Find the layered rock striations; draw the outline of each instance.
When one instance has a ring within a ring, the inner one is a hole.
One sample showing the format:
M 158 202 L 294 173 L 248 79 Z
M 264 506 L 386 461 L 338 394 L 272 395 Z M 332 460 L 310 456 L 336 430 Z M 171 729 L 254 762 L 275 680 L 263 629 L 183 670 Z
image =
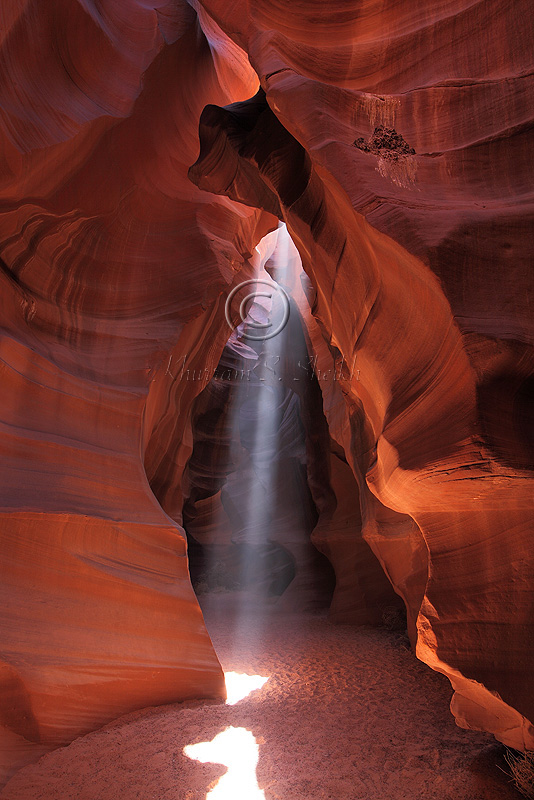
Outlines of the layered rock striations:
M 257 269 L 256 244 L 283 218 L 309 276 L 309 308 L 299 299 L 310 351 L 344 378 L 321 385 L 323 409 L 332 441 L 331 489 L 343 499 L 355 482 L 354 505 L 332 504 L 310 470 L 310 489 L 320 516 L 313 539 L 337 569 L 339 614 L 357 615 L 388 588 L 363 578 L 356 592 L 351 589 L 351 570 L 374 576 L 376 558 L 407 606 L 409 627 L 419 658 L 448 676 L 455 689 L 452 708 L 460 725 L 491 731 L 506 744 L 534 749 L 531 615 L 534 572 L 529 538 L 532 518 L 532 185 L 532 45 L 527 2 L 356 3 L 183 1 L 152 7 L 145 2 L 20 2 L 2 8 L 0 103 L 1 113 L 0 230 L 2 521 L 2 774 L 131 709 L 197 696 L 222 696 L 223 679 L 190 584 L 182 522 L 184 471 L 195 446 L 190 409 L 206 383 L 190 376 L 215 369 L 229 335 L 223 309 L 226 292 Z M 370 550 L 355 559 L 344 521 L 356 530 L 359 521 Z
M 369 4 L 325 10 L 309 5 L 282 16 L 271 4 L 257 3 L 251 16 L 234 15 L 231 23 L 222 4 L 206 2 L 203 7 L 247 50 L 263 89 L 246 104 L 206 109 L 201 120 L 202 155 L 189 174 L 199 186 L 280 215 L 285 220 L 317 295 L 313 310 L 336 361 L 357 362 L 358 374 L 345 394 L 348 407 L 347 449 L 360 484 L 365 537 L 406 600 L 415 625 L 418 656 L 449 677 L 456 691 L 451 705 L 460 725 L 489 730 L 514 747 L 532 747 L 533 694 L 529 676 L 533 564 L 528 543 L 532 514 L 532 440 L 527 405 L 532 372 L 531 278 L 527 232 L 532 229 L 532 195 L 524 168 L 531 155 L 531 50 L 516 7 L 454 4 L 432 11 L 420 3 L 405 9 L 392 3 L 378 12 Z M 463 25 L 469 27 L 469 41 L 458 34 Z
M 204 384 L 180 380 L 182 359 L 216 364 L 228 335 L 220 295 L 241 271 L 253 270 L 247 258 L 257 240 L 276 222 L 260 212 L 200 192 L 187 178 L 187 170 L 198 154 L 198 118 L 206 102 L 224 103 L 253 93 L 258 83 L 243 54 L 221 34 L 218 45 L 207 40 L 194 13 L 186 4 L 150 9 L 145 4 L 31 3 L 10 4 L 1 46 L 2 156 L 0 213 L 2 334 L 1 338 L 2 566 L 1 675 L 2 778 L 21 764 L 132 709 L 196 697 L 223 697 L 224 681 L 189 580 L 185 536 L 173 509 L 182 505 L 174 496 L 186 458 L 188 409 Z

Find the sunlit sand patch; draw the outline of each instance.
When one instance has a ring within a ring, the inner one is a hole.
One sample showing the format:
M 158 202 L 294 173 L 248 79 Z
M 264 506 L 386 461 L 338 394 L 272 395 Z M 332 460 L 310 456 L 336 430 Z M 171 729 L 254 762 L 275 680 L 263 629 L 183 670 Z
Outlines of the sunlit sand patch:
M 226 704 L 233 705 L 237 703 L 246 697 L 253 691 L 262 688 L 269 678 L 265 676 L 241 674 L 234 672 L 225 672 L 225 677 L 227 696 Z
M 253 734 L 245 728 L 228 727 L 211 741 L 190 745 L 184 747 L 184 754 L 191 759 L 204 763 L 208 762 L 222 764 L 228 767 L 227 771 L 219 780 L 206 796 L 206 800 L 265 800 L 264 792 L 258 786 L 256 775 L 256 768 L 259 756 L 259 747 Z

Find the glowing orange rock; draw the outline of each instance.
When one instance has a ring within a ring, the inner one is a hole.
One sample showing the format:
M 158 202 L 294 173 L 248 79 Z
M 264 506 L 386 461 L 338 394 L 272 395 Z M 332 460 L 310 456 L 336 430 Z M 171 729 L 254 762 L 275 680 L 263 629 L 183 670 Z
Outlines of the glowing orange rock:
M 280 214 L 285 220 L 316 293 L 313 312 L 339 363 L 358 363 L 358 374 L 347 380 L 344 391 L 348 407 L 347 456 L 360 483 L 364 535 L 407 602 L 419 658 L 449 677 L 456 691 L 452 707 L 460 725 L 488 730 L 512 747 L 534 747 L 532 698 L 527 666 L 531 658 L 528 613 L 533 592 L 534 564 L 526 545 L 532 509 L 532 477 L 529 470 L 508 463 L 481 433 L 476 371 L 469 340 L 462 336 L 440 283 L 425 264 L 391 239 L 370 226 L 354 209 L 338 182 L 321 165 L 314 165 L 306 150 L 279 124 L 261 91 L 253 99 L 228 109 L 206 107 L 201 119 L 201 155 L 189 174 L 201 187 Z M 520 403 L 517 424 L 525 423 Z

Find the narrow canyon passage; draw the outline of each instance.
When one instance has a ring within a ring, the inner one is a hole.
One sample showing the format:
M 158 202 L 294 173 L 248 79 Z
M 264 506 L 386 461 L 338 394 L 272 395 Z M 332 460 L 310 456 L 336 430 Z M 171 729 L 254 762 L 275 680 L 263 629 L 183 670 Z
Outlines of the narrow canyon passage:
M 232 331 L 213 376 L 193 404 L 191 420 L 192 451 L 185 471 L 182 490 L 184 501 L 182 518 L 188 541 L 189 567 L 194 588 L 200 596 L 211 591 L 252 589 L 268 602 L 280 598 L 286 608 L 329 607 L 336 579 L 330 562 L 311 542 L 323 511 L 336 507 L 335 493 L 330 485 L 328 461 L 333 444 L 323 410 L 323 398 L 306 338 L 304 321 L 297 304 L 303 273 L 300 259 L 283 223 L 258 244 L 255 277 L 243 283 L 229 307 L 238 304 L 240 324 Z M 182 376 L 185 381 L 199 377 L 191 373 Z M 353 506 L 358 508 L 358 496 L 354 493 Z M 309 305 L 302 310 L 310 315 Z
M 44 757 L 40 762 L 20 770 L 0 794 L 2 800 L 164 800 L 204 800 L 208 794 L 228 800 L 256 800 L 247 781 L 254 769 L 254 756 L 243 746 L 233 748 L 237 757 L 228 767 L 217 763 L 216 753 L 205 764 L 185 755 L 183 748 L 214 740 L 230 728 L 248 732 L 258 745 L 255 792 L 263 792 L 266 800 L 438 800 L 512 800 L 519 797 L 497 765 L 502 765 L 502 749 L 490 735 L 459 730 L 447 708 L 451 693 L 449 682 L 416 660 L 402 635 L 385 630 L 329 624 L 321 613 L 271 614 L 242 593 L 229 592 L 203 596 L 203 607 L 206 621 L 224 670 L 269 678 L 263 687 L 231 706 L 213 703 L 173 705 L 135 712 Z
M 20 770 L 0 793 L 3 800 L 189 800 L 459 800 L 512 800 L 518 796 L 504 772 L 504 750 L 490 735 L 457 728 L 448 709 L 452 693 L 449 681 L 417 660 L 411 648 L 401 601 L 384 579 L 380 585 L 378 562 L 361 536 L 358 495 L 353 483 L 341 501 L 339 470 L 348 467 L 322 413 L 321 375 L 311 368 L 305 333 L 306 304 L 300 260 L 283 224 L 258 245 L 257 278 L 265 282 L 241 308 L 242 323 L 231 334 L 214 375 L 197 397 L 191 416 L 191 453 L 183 478 L 183 520 L 188 539 L 189 568 L 208 631 L 225 674 L 228 702 L 200 701 L 150 708 L 129 714 Z M 288 292 L 288 316 L 278 335 L 271 338 L 254 333 L 277 324 L 276 287 Z M 324 547 L 322 527 L 341 550 L 333 566 L 312 542 Z M 340 391 L 341 375 L 327 375 L 331 396 Z M 363 590 L 366 569 L 373 577 L 374 594 Z M 197 380 L 199 375 L 183 372 L 182 381 Z M 361 624 L 364 613 L 375 626 Z
M 534 444 L 533 186 L 534 32 L 530 1 L 317 0 L 5 0 L 0 6 L 0 519 L 0 798 L 15 800 L 176 800 L 329 800 L 512 800 L 517 790 L 534 800 L 534 551 L 532 547 Z

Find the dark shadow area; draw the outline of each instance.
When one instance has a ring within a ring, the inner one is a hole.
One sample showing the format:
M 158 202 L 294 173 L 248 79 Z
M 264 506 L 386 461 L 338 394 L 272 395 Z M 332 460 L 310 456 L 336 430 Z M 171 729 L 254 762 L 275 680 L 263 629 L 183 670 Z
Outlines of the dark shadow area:
M 281 597 L 291 585 L 292 599 L 297 605 L 329 608 L 335 582 L 333 570 L 328 560 L 310 541 L 319 516 L 312 488 L 327 492 L 328 474 L 324 467 L 323 449 L 329 441 L 328 427 L 322 411 L 322 395 L 311 366 L 299 312 L 290 300 L 290 313 L 286 324 L 277 336 L 265 341 L 247 339 L 247 321 L 232 333 L 213 376 L 194 404 L 192 415 L 193 450 L 184 475 L 183 523 L 187 535 L 191 579 L 197 594 L 251 590 L 257 595 L 272 598 Z M 262 321 L 266 312 L 259 300 L 249 307 L 247 320 Z

